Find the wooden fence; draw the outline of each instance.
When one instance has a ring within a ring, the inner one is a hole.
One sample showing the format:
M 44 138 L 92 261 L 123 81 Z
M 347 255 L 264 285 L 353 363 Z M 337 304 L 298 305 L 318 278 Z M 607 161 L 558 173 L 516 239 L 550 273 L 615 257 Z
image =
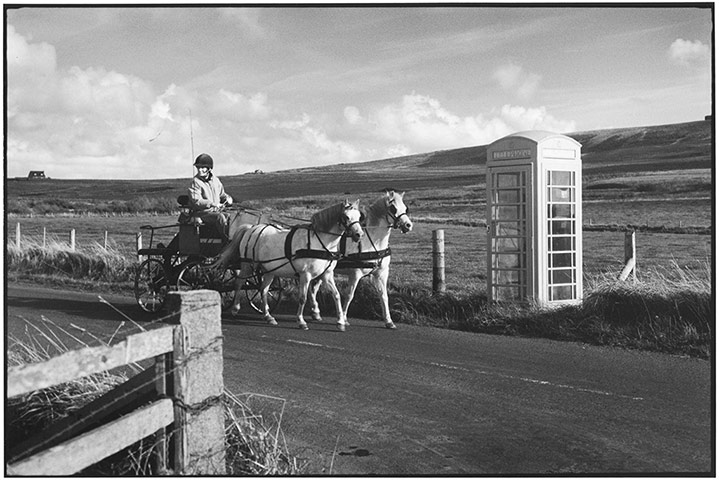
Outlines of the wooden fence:
M 15 397 L 122 366 L 150 359 L 151 366 L 77 412 L 6 452 L 6 471 L 8 475 L 59 476 L 74 474 L 147 437 L 154 437 L 153 457 L 158 474 L 171 473 L 186 475 L 225 475 L 224 429 L 221 313 L 219 293 L 207 289 L 184 292 L 171 292 L 167 298 L 171 325 L 129 336 L 117 345 L 86 348 L 69 352 L 41 363 L 26 364 L 9 368 L 7 374 L 7 398 Z

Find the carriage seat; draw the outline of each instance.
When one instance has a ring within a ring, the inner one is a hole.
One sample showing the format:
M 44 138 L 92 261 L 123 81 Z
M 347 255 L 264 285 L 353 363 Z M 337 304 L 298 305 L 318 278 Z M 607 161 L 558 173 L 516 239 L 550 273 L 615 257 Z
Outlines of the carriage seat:
M 193 216 L 191 208 L 190 203 L 189 195 L 181 195 L 177 197 L 177 201 L 180 208 L 180 214 L 178 218 L 178 223 L 185 225 L 191 225 L 196 227 L 200 227 L 204 224 L 201 218 Z

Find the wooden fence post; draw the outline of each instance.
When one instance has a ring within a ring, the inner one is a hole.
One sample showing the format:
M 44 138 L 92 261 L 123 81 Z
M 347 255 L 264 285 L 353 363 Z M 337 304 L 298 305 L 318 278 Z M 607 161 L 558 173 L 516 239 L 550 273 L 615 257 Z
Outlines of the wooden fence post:
M 433 231 L 433 293 L 443 293 L 446 291 L 445 276 L 445 262 L 444 239 L 444 230 L 439 229 Z
M 44 250 L 46 247 L 46 227 L 43 227 L 43 243 L 42 245 Z
M 634 230 L 625 232 L 625 266 L 619 277 L 620 282 L 626 280 L 631 273 L 635 284 L 637 279 L 636 274 L 636 232 Z
M 70 239 L 69 241 L 70 245 L 70 249 L 73 251 L 75 251 L 75 229 L 71 229 L 70 232 Z
M 21 227 L 19 221 L 16 226 L 16 246 L 19 250 L 21 247 Z
M 104 233 L 104 250 L 107 250 L 108 246 L 108 233 L 106 230 Z
M 224 413 L 222 398 L 224 392 L 221 319 L 221 306 L 219 293 L 211 290 L 194 290 L 183 292 L 171 292 L 167 299 L 171 322 L 177 324 L 175 339 L 173 390 L 176 403 L 175 409 L 174 448 L 174 471 L 180 475 L 225 475 L 225 456 Z

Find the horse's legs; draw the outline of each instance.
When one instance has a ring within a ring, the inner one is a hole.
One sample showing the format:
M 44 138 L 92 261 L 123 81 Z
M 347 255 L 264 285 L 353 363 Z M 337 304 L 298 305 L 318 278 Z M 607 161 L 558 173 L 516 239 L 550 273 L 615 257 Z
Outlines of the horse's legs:
M 299 328 L 306 330 L 308 329 L 307 323 L 305 321 L 303 317 L 303 312 L 307 297 L 309 286 L 311 279 L 311 275 L 307 272 L 303 272 L 299 274 L 298 293 L 298 307 L 297 316 L 298 320 Z
M 322 320 L 319 307 L 317 300 L 317 294 L 322 284 L 322 279 L 318 278 L 311 282 L 309 289 L 311 312 L 312 310 L 312 320 L 316 322 L 321 322 Z
M 348 320 L 347 322 L 349 305 L 350 305 L 353 299 L 358 284 L 362 277 L 362 270 L 358 269 L 350 269 L 348 275 L 348 292 L 343 302 L 343 306 L 342 308 L 345 319 L 345 325 L 350 326 Z
M 340 294 L 335 282 L 334 276 L 334 272 L 327 272 L 320 278 L 324 279 L 329 288 L 333 296 L 335 303 L 338 319 L 337 323 L 339 331 L 344 331 L 347 324 L 346 319 L 342 307 Z
M 241 299 L 242 291 L 242 287 L 246 279 L 250 277 L 252 273 L 251 270 L 252 268 L 250 264 L 246 262 L 242 262 L 239 274 L 237 276 L 235 283 L 235 291 L 233 303 L 231 309 L 231 314 L 235 316 L 239 315 L 241 307 L 240 303 Z
M 274 275 L 269 274 L 265 274 L 262 279 L 262 283 L 260 287 L 260 292 L 262 301 L 263 309 L 263 318 L 268 321 L 269 325 L 277 325 L 277 321 L 271 314 L 269 310 L 268 302 L 267 297 L 270 285 L 274 279 Z
M 395 329 L 396 327 L 391 318 L 388 297 L 388 290 L 387 286 L 389 270 L 388 268 L 383 268 L 371 274 L 372 281 L 380 293 L 381 298 L 382 312 L 386 328 L 391 329 Z

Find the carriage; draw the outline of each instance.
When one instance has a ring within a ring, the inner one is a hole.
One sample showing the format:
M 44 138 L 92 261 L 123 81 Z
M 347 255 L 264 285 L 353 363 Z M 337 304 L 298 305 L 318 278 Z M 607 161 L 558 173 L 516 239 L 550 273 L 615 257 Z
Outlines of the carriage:
M 242 296 L 270 325 L 278 324 L 271 314 L 282 298 L 283 282 L 293 278 L 297 280 L 298 301 L 297 318 L 299 328 L 308 329 L 303 310 L 309 293 L 313 320 L 321 321 L 316 295 L 318 287 L 324 283 L 329 288 L 336 307 L 338 328 L 343 332 L 348 324 L 347 311 L 359 279 L 369 276 L 379 289 L 386 329 L 395 329 L 388 306 L 387 283 L 390 259 L 389 238 L 391 229 L 399 229 L 405 234 L 413 228 L 402 194 L 387 188 L 367 209 L 366 226 L 362 227 L 363 215 L 358 206 L 359 200 L 353 203 L 346 200 L 314 213 L 308 223 L 292 226 L 273 220 L 259 211 L 245 208 L 237 209 L 230 221 L 230 242 L 225 242 L 214 230 L 214 226 L 200 225 L 190 214 L 187 195 L 178 197 L 181 213 L 178 223 L 162 227 L 144 226 L 140 229 L 150 231 L 150 246 L 138 251 L 138 255 L 148 257 L 140 264 L 135 283 L 136 299 L 142 310 L 156 312 L 163 308 L 167 294 L 172 290 L 212 289 L 220 293 L 223 310 L 229 308 L 233 315 L 239 314 Z M 349 274 L 349 293 L 343 306 L 334 278 L 335 267 Z M 159 242 L 154 246 L 156 232 L 175 227 L 179 231 L 167 246 Z
M 153 313 L 158 312 L 164 307 L 167 295 L 171 291 L 183 291 L 197 289 L 209 289 L 219 291 L 223 311 L 234 303 L 236 284 L 241 266 L 242 259 L 227 265 L 220 271 L 212 267 L 211 261 L 227 244 L 212 225 L 205 225 L 190 215 L 188 195 L 181 195 L 178 199 L 180 214 L 177 223 L 163 226 L 142 225 L 139 230 L 149 233 L 149 246 L 138 250 L 138 256 L 145 257 L 136 273 L 134 287 L 136 301 L 142 310 Z M 262 284 L 262 272 L 255 270 L 245 278 L 241 278 L 241 288 L 247 301 L 252 308 L 261 313 L 263 308 L 258 287 Z M 230 225 L 267 223 L 270 219 L 260 211 L 247 208 L 227 207 L 224 211 L 230 214 Z M 268 293 L 268 306 L 272 312 L 281 301 L 283 286 L 280 278 L 276 277 L 270 287 Z M 167 244 L 158 241 L 158 237 L 166 236 L 169 230 L 176 233 Z

